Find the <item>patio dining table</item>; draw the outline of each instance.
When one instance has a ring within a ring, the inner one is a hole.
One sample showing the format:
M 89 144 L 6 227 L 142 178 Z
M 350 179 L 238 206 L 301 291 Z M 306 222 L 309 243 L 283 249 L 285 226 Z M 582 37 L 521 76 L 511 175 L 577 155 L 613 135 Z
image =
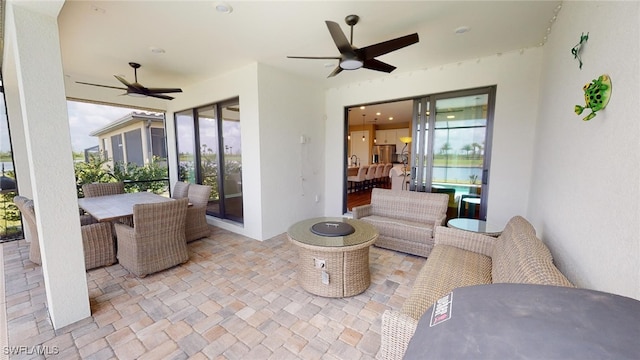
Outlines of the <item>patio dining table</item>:
M 133 208 L 135 204 L 154 203 L 169 201 L 173 201 L 173 199 L 148 192 L 140 192 L 136 193 L 128 193 L 112 195 L 84 198 L 78 199 L 79 206 L 93 217 L 100 222 L 111 221 L 116 219 L 133 215 Z

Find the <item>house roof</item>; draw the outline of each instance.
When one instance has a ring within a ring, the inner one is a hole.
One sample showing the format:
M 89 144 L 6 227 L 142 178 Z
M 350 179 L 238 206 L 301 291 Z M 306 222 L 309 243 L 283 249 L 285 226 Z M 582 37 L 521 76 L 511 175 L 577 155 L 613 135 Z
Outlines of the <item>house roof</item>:
M 163 125 L 164 121 L 164 116 L 160 115 L 145 113 L 136 112 L 132 112 L 112 122 L 101 128 L 94 131 L 89 134 L 91 136 L 100 136 L 114 131 L 125 127 L 138 122 L 143 121 L 148 121 L 162 125 Z

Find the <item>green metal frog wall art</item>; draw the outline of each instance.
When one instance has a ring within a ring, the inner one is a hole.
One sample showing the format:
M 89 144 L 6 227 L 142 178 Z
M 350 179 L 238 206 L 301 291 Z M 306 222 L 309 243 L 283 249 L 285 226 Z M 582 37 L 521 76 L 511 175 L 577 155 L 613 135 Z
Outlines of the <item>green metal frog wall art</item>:
M 582 119 L 586 121 L 590 120 L 596 116 L 596 112 L 605 108 L 607 105 L 610 99 L 612 89 L 612 85 L 610 77 L 604 74 L 593 80 L 589 83 L 588 83 L 583 87 L 585 100 L 585 106 L 575 105 L 575 113 L 579 115 L 587 108 L 591 108 L 591 113 Z

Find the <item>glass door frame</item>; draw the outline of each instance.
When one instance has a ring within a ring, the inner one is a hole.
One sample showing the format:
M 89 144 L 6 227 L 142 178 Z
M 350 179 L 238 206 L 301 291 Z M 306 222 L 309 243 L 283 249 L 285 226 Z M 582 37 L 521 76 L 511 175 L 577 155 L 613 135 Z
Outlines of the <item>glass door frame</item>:
M 201 150 L 200 123 L 199 110 L 213 108 L 215 114 L 216 128 L 218 140 L 216 145 L 217 149 L 217 170 L 218 168 L 217 184 L 219 193 L 218 204 L 218 213 L 207 210 L 207 215 L 222 219 L 228 219 L 235 222 L 244 223 L 244 217 L 230 216 L 225 209 L 225 203 L 224 176 L 225 172 L 224 157 L 224 151 L 223 126 L 221 117 L 222 108 L 232 105 L 240 105 L 239 97 L 234 98 L 193 108 L 175 112 L 174 116 L 176 139 L 176 149 L 179 149 L 178 138 L 178 125 L 176 119 L 177 114 L 183 113 L 190 110 L 193 122 L 194 148 L 194 180 L 196 184 L 202 184 L 204 176 L 201 165 L 202 161 Z M 180 164 L 180 157 L 178 153 L 177 166 L 179 172 Z
M 496 85 L 485 87 L 441 93 L 414 99 L 414 116 L 412 124 L 412 149 L 410 190 L 430 192 L 433 172 L 434 150 L 430 148 L 434 145 L 436 117 L 436 102 L 440 100 L 477 95 L 488 95 L 487 104 L 485 143 L 482 172 L 479 217 L 482 220 L 486 220 L 489 186 L 491 152 L 494 121 Z M 424 142 L 423 137 L 418 137 L 418 129 L 423 134 L 425 128 L 432 131 L 427 131 L 427 146 L 420 146 Z M 421 168 L 420 164 L 425 164 L 427 171 Z M 430 109 L 428 114 L 421 109 Z

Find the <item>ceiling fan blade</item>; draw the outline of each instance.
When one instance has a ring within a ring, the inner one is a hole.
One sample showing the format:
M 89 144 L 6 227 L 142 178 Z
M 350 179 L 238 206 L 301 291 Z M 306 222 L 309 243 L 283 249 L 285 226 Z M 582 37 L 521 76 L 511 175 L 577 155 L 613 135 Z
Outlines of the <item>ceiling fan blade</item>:
M 380 71 L 389 73 L 396 69 L 396 67 L 378 60 L 374 59 L 369 59 L 364 61 L 363 67 L 368 69 Z
M 76 83 L 81 84 L 94 86 L 101 87 L 116 89 L 123 90 L 127 90 L 127 88 L 117 87 L 104 85 L 89 83 L 84 82 L 80 82 L 76 81 Z
M 362 48 L 355 50 L 365 60 L 374 58 L 413 44 L 419 42 L 419 38 L 417 33 L 413 33 L 415 34 L 408 35 L 394 39 L 375 44 Z
M 182 92 L 182 89 L 178 88 L 145 88 L 145 92 L 149 94 L 171 93 L 177 93 Z
M 123 84 L 128 87 L 132 87 L 132 84 L 130 83 L 126 80 L 120 76 L 116 75 L 113 76 Z
M 330 21 L 325 21 L 329 31 L 337 47 L 341 54 L 351 54 L 355 56 L 355 53 L 352 46 L 347 39 L 340 27 L 336 22 Z
M 300 59 L 336 59 L 338 60 L 342 58 L 340 57 L 335 56 L 331 57 L 318 57 L 300 56 L 287 56 L 287 58 Z
M 331 72 L 333 73 L 330 73 L 328 77 L 333 77 L 340 73 L 343 69 L 339 66 L 338 66 Z
M 152 97 L 168 100 L 171 100 L 175 98 L 170 96 L 159 94 L 147 94 L 147 96 Z

